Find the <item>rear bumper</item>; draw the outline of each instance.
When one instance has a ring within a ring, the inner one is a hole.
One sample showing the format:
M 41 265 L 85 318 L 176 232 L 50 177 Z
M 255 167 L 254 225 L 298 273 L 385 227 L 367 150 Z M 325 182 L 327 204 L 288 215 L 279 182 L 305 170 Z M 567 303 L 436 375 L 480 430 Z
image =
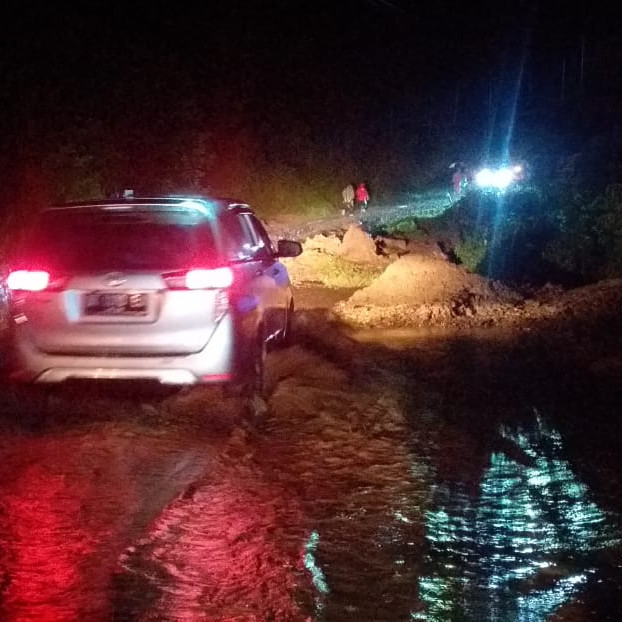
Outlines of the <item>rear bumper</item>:
M 225 383 L 234 379 L 235 343 L 233 317 L 226 314 L 220 321 L 203 350 L 189 355 L 163 356 L 137 356 L 133 357 L 113 356 L 92 356 L 49 354 L 39 351 L 31 342 L 20 335 L 19 326 L 14 332 L 10 349 L 9 378 L 17 382 L 57 383 L 72 379 L 102 379 L 111 380 L 118 379 L 129 380 L 133 379 L 152 380 L 165 384 L 184 385 L 202 383 Z

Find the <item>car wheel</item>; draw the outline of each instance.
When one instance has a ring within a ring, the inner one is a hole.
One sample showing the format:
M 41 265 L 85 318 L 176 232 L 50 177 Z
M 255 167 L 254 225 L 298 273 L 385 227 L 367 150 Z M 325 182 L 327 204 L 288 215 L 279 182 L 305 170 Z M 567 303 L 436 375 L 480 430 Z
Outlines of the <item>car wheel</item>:
M 294 336 L 294 332 L 293 328 L 294 322 L 294 314 L 295 308 L 293 298 L 286 313 L 286 319 L 284 331 L 283 335 L 281 339 L 281 346 L 286 347 L 293 345 Z
M 265 393 L 265 362 L 267 355 L 267 345 L 263 338 L 263 331 L 260 331 L 252 350 L 252 359 L 247 366 L 243 376 L 237 382 L 233 382 L 224 386 L 224 393 L 226 397 L 251 397 L 254 395 L 259 395 L 263 397 Z
M 242 409 L 241 413 L 243 421 L 253 429 L 261 427 L 265 419 L 268 408 L 266 401 L 265 362 L 267 355 L 267 345 L 263 338 L 263 330 L 258 335 L 253 352 L 253 358 L 252 363 L 246 371 L 244 379 L 223 386 L 223 397 L 241 400 Z
M 265 383 L 265 363 L 267 355 L 267 345 L 263 335 L 263 330 L 260 329 L 257 339 L 254 351 L 254 356 L 251 385 L 253 394 L 257 394 L 264 399 L 266 390 Z
M 260 426 L 263 422 L 267 413 L 265 371 L 265 362 L 267 354 L 267 345 L 265 339 L 263 339 L 263 331 L 260 331 L 257 338 L 254 354 L 252 376 L 248 384 L 245 393 L 246 400 L 245 407 L 245 419 L 254 427 Z

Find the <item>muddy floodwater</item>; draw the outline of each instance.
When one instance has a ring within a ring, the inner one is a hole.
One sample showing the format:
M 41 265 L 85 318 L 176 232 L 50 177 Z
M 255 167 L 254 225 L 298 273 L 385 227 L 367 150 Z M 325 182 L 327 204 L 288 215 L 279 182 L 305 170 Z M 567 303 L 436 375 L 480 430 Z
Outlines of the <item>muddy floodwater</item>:
M 616 389 L 581 370 L 552 370 L 545 355 L 508 352 L 502 339 L 490 345 L 479 335 L 454 340 L 446 334 L 360 333 L 356 340 L 308 339 L 300 346 L 269 354 L 270 395 L 264 423 L 249 427 L 242 418 L 243 405 L 207 389 L 165 393 L 141 389 L 70 387 L 44 395 L 6 388 L 0 397 L 0 620 L 24 620 L 184 620 L 245 622 L 334 621 L 469 621 L 622 620 L 622 545 L 618 403 Z

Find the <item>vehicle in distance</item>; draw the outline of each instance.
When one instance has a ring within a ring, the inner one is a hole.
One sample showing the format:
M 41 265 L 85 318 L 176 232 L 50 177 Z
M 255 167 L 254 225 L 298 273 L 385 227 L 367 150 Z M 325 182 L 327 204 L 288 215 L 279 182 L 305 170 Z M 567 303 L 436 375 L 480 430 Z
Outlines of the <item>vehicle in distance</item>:
M 5 277 L 9 305 L 8 376 L 15 381 L 55 383 L 71 379 L 145 379 L 167 384 L 220 383 L 232 388 L 262 389 L 265 352 L 271 343 L 285 340 L 291 329 L 294 302 L 288 271 L 278 258 L 298 256 L 302 250 L 299 242 L 279 240 L 275 249 L 264 227 L 247 203 L 225 199 L 169 197 L 116 199 L 58 205 L 38 212 L 10 252 Z

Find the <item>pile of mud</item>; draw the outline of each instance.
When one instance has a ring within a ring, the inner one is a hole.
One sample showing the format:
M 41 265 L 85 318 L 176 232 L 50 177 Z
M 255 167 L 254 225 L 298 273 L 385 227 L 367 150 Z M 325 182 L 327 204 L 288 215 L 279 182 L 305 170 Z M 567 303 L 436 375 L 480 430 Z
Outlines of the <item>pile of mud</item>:
M 444 259 L 421 255 L 405 255 L 391 264 L 370 286 L 358 291 L 349 299 L 349 303 L 356 306 L 370 305 L 387 307 L 402 304 L 416 305 L 440 303 L 447 304 L 465 296 L 470 296 L 479 300 L 492 300 L 514 303 L 519 299 L 512 291 L 498 283 L 492 282 Z
M 596 321 L 617 311 L 622 305 L 622 280 L 610 280 L 566 291 L 558 287 L 550 286 L 524 294 L 519 293 L 500 282 L 487 279 L 451 262 L 431 238 L 410 240 L 369 236 L 358 224 L 351 224 L 344 233 L 326 232 L 307 238 L 303 244 L 304 252 L 300 257 L 286 261 L 294 284 L 319 283 L 341 289 L 348 298 L 335 304 L 332 310 L 339 319 L 353 325 L 372 327 L 411 327 L 426 326 L 449 327 L 532 326 L 541 321 L 562 320 L 572 324 Z
M 568 325 L 594 325 L 612 321 L 602 318 L 618 318 L 617 323 L 622 326 L 622 315 L 618 311 L 622 306 L 622 280 L 609 280 L 566 291 L 544 288 L 527 299 L 501 284 L 467 272 L 458 266 L 423 257 L 407 256 L 394 263 L 370 286 L 354 293 L 350 298 L 335 305 L 334 311 L 339 318 L 353 325 L 386 327 L 427 326 L 451 327 L 534 326 L 552 320 Z
M 408 254 L 393 262 L 371 285 L 356 292 L 347 300 L 337 304 L 335 311 L 344 320 L 358 324 L 383 326 L 424 325 L 431 324 L 444 325 L 468 318 L 473 323 L 495 322 L 495 318 L 512 310 L 523 301 L 521 296 L 498 282 L 488 280 L 444 259 L 428 255 Z
M 386 259 L 379 252 L 375 240 L 358 225 L 352 223 L 341 237 L 335 233 L 314 235 L 303 242 L 303 256 L 320 253 L 339 257 L 355 263 L 376 264 Z
M 294 285 L 320 283 L 329 288 L 352 290 L 369 285 L 384 269 L 391 261 L 389 257 L 379 254 L 374 239 L 357 225 L 351 225 L 342 236 L 334 233 L 316 235 L 307 239 L 302 243 L 303 252 L 300 256 L 290 259 L 281 259 L 282 263 L 287 267 L 291 279 Z

